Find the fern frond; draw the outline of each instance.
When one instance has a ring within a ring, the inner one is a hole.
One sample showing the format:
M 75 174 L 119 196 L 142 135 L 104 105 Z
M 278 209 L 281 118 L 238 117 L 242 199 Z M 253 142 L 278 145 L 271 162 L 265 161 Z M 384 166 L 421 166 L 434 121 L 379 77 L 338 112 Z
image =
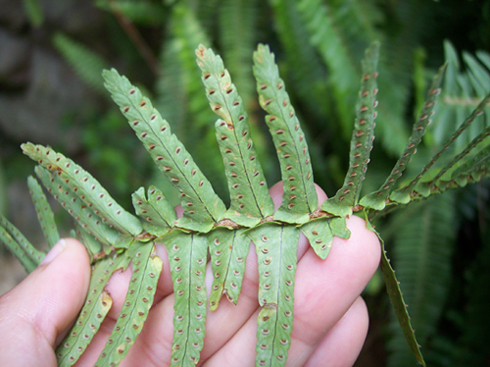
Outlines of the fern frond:
M 174 209 L 159 189 L 151 185 L 148 190 L 147 199 L 143 186 L 132 195 L 132 199 L 136 214 L 144 220 L 143 228 L 149 233 L 158 237 L 160 237 L 173 227 L 177 219 L 176 214 Z
M 258 314 L 257 325 L 256 366 L 285 366 L 287 359 L 287 353 L 290 347 L 293 322 L 294 283 L 297 260 L 297 249 L 299 238 L 299 232 L 295 227 L 286 225 L 267 224 L 251 230 L 248 234 L 255 244 L 258 258 L 259 275 L 259 303 L 262 308 Z
M 352 208 L 358 204 L 358 199 L 369 161 L 370 152 L 373 146 L 375 121 L 374 120 L 376 116 L 375 108 L 377 105 L 376 95 L 378 91 L 376 80 L 378 74 L 377 70 L 377 66 L 379 54 L 379 44 L 375 43 L 366 50 L 366 56 L 362 63 L 363 75 L 356 108 L 356 116 L 355 125 L 351 141 L 350 154 L 349 169 L 346 175 L 343 186 L 339 189 L 334 197 L 330 198 L 323 202 L 321 208 L 327 212 L 339 216 L 344 217 L 352 213 Z
M 236 229 L 218 228 L 209 234 L 208 240 L 213 274 L 213 281 L 211 293 L 209 297 L 209 307 L 213 312 L 218 306 L 224 293 L 230 302 L 237 304 L 242 284 L 245 268 L 247 255 L 249 251 L 250 244 L 250 240 L 246 234 L 247 228 Z
M 302 0 L 297 3 L 298 11 L 310 34 L 310 43 L 316 47 L 323 60 L 329 68 L 329 79 L 331 83 L 342 125 L 342 130 L 346 138 L 351 131 L 351 122 L 354 115 L 351 107 L 355 105 L 355 100 L 352 92 L 358 89 L 358 79 L 360 75 L 360 71 L 357 66 L 357 59 L 353 60 L 350 54 L 350 51 L 341 33 L 341 29 L 336 26 L 332 8 L 324 2 L 320 0 Z
M 445 66 L 443 66 L 435 76 L 429 89 L 427 95 L 423 108 L 416 122 L 413 127 L 411 136 L 404 151 L 388 177 L 378 190 L 362 198 L 360 202 L 361 205 L 378 210 L 382 210 L 385 206 L 388 199 L 397 181 L 401 176 L 406 168 L 412 157 L 416 153 L 417 147 L 420 143 L 428 125 L 431 121 L 430 117 L 432 116 L 436 97 L 440 92 L 440 87 L 444 76 Z M 406 203 L 411 199 L 407 197 L 404 203 Z
M 42 167 L 38 166 L 35 171 L 40 180 L 47 189 L 54 197 L 83 228 L 106 248 L 109 249 L 115 244 L 119 235 L 117 231 L 104 223 L 100 217 L 75 194 L 65 181 L 55 174 L 51 174 L 48 170 Z
M 298 15 L 296 4 L 297 0 L 268 0 L 273 12 L 274 23 L 278 30 L 277 35 L 284 51 L 284 57 L 288 66 L 286 78 L 288 75 L 290 88 L 300 97 L 302 102 L 308 106 L 308 110 L 317 115 L 319 119 L 332 114 L 332 107 L 327 103 L 329 99 L 326 69 L 316 50 L 309 42 L 309 34 L 304 23 Z
M 182 2 L 173 6 L 172 13 L 172 17 L 171 32 L 173 36 L 174 50 L 174 56 L 179 62 L 178 66 L 182 85 L 176 88 L 183 88 L 185 97 L 185 102 L 187 118 L 192 120 L 192 127 L 204 128 L 208 127 L 207 131 L 212 132 L 212 128 L 209 128 L 209 121 L 212 121 L 213 115 L 209 108 L 208 102 L 202 91 L 202 84 L 199 79 L 200 71 L 196 63 L 195 50 L 197 45 L 211 45 L 211 40 L 202 27 L 199 21 L 188 5 Z M 170 96 L 175 93 L 172 88 L 173 84 L 167 87 L 165 79 L 169 77 L 174 78 L 170 74 L 171 70 L 165 73 L 161 81 L 162 91 Z M 181 120 L 171 122 L 178 129 L 182 129 L 183 136 L 189 133 L 189 121 Z M 166 109 L 184 109 L 182 104 L 171 106 L 165 106 Z M 168 57 L 163 60 L 164 71 L 168 63 L 173 63 Z M 177 125 L 182 123 L 182 127 Z
M 92 263 L 99 255 L 104 249 L 105 253 L 107 256 L 112 250 L 112 248 L 108 246 L 102 246 L 102 243 L 96 239 L 93 235 L 91 235 L 77 222 L 75 222 L 75 227 L 73 231 L 72 237 L 76 238 L 83 243 L 90 257 Z
M 297 117 L 287 94 L 284 81 L 280 78 L 278 68 L 274 61 L 274 56 L 267 46 L 259 45 L 257 50 L 254 54 L 254 72 L 257 82 L 257 89 L 261 106 L 268 114 L 265 119 L 273 139 L 280 165 L 284 191 L 281 205 L 274 215 L 274 219 L 285 222 L 302 224 L 309 220 L 309 216 L 317 207 L 318 203 L 313 174 L 307 143 Z
M 136 242 L 131 244 L 127 252 L 132 261 L 133 274 L 129 284 L 129 288 L 122 308 L 112 332 L 95 365 L 101 367 L 106 365 L 113 366 L 117 366 L 125 356 L 141 331 L 150 309 L 152 305 L 162 267 L 162 260 L 154 253 L 155 249 L 155 244 L 151 242 L 146 243 Z
M 451 133 L 457 129 L 460 122 L 467 116 L 471 114 L 474 109 L 488 93 L 488 85 L 487 83 L 490 79 L 490 65 L 484 66 L 468 53 L 463 54 L 464 65 L 460 60 L 455 49 L 449 41 L 444 41 L 444 47 L 445 55 L 448 65 L 440 99 L 439 100 L 440 107 L 434 117 L 434 123 L 429 131 L 435 142 L 438 146 L 442 146 L 450 137 Z M 453 145 L 455 151 L 461 151 L 481 130 L 487 126 L 490 118 L 490 109 L 488 106 L 481 109 L 485 115 L 486 119 L 477 121 L 469 126 L 459 139 Z M 481 51 L 478 54 L 480 61 L 485 59 L 488 54 Z
M 122 269 L 126 269 L 130 262 L 131 258 L 124 254 L 111 257 L 107 257 L 96 263 L 92 269 L 91 278 L 85 303 L 73 327 L 65 338 L 56 350 L 56 354 L 58 361 L 58 366 L 63 367 L 69 367 L 76 363 L 76 362 L 86 349 L 99 329 L 101 324 L 112 306 L 112 298 L 104 289 L 112 274 L 117 270 Z
M 177 221 L 179 227 L 206 232 L 210 230 L 222 217 L 225 207 L 222 201 L 215 193 L 211 185 L 197 166 L 190 155 L 175 135 L 171 133 L 169 125 L 152 105 L 148 98 L 143 96 L 137 87 L 132 86 L 128 79 L 119 75 L 113 68 L 112 70 L 103 72 L 107 88 L 134 130 L 157 165 L 167 178 L 181 193 L 181 203 L 184 210 L 184 216 Z
M 217 120 L 215 127 L 217 139 L 224 163 L 231 201 L 231 205 L 226 214 L 227 218 L 241 225 L 248 226 L 255 226 L 263 219 L 273 213 L 274 207 L 272 200 L 269 194 L 267 184 L 250 135 L 250 128 L 243 102 L 231 80 L 230 76 L 223 64 L 221 57 L 215 55 L 213 51 L 201 45 L 196 51 L 198 62 L 203 74 L 202 79 L 206 89 L 206 93 L 212 110 L 224 120 Z
M 434 165 L 438 160 L 457 139 L 474 121 L 478 116 L 482 114 L 484 110 L 490 102 L 490 94 L 488 94 L 478 105 L 453 134 L 449 138 L 437 154 L 433 156 L 429 163 L 427 163 L 418 175 L 407 185 L 395 191 L 390 194 L 390 199 L 399 203 L 409 202 L 415 188 L 416 188 L 420 181 Z
M 171 271 L 175 297 L 174 310 L 174 335 L 172 349 L 171 366 L 188 367 L 194 367 L 199 360 L 205 332 L 206 306 L 207 308 L 205 279 L 208 245 L 206 236 L 187 234 L 177 231 L 173 231 L 166 238 L 165 244 L 169 257 Z
M 30 23 L 35 27 L 40 27 L 43 23 L 45 18 L 43 10 L 40 4 L 39 0 L 23 0 L 23 6 L 28 16 Z
M 28 273 L 32 272 L 40 263 L 44 258 L 45 254 L 35 248 L 24 236 L 17 228 L 4 217 L 0 214 L 0 240 L 15 256 L 22 265 L 26 271 Z
M 138 235 L 143 230 L 140 221 L 135 217 L 123 209 L 98 182 L 95 178 L 71 160 L 47 147 L 30 143 L 26 143 L 21 146 L 24 153 L 49 171 L 54 172 L 67 184 L 70 182 L 72 194 L 78 197 L 89 207 L 93 210 L 96 215 L 100 216 L 105 223 L 112 226 L 122 233 L 133 235 Z
M 334 236 L 346 239 L 350 237 L 350 232 L 347 228 L 345 218 L 333 217 L 335 218 L 322 218 L 308 222 L 300 227 L 301 231 L 307 238 L 311 246 L 317 255 L 322 259 L 326 259 L 332 246 Z
M 469 183 L 476 182 L 480 180 L 483 176 L 489 174 L 490 152 L 488 149 L 484 149 L 475 155 L 452 172 L 451 176 L 451 180 L 455 180 L 458 185 L 462 187 Z M 436 185 L 438 187 L 440 186 L 437 182 Z
M 403 294 L 400 288 L 400 283 L 397 279 L 395 272 L 387 255 L 384 242 L 380 235 L 372 226 L 367 219 L 367 227 L 375 233 L 376 233 L 381 244 L 382 250 L 380 267 L 382 272 L 387 292 L 394 309 L 397 320 L 402 329 L 403 335 L 411 351 L 417 360 L 422 366 L 426 366 L 419 344 L 415 336 L 415 331 L 412 326 L 411 319 L 408 312 L 407 305 L 404 299 Z
M 201 23 L 202 15 L 196 8 L 206 6 L 198 3 L 193 6 L 184 2 L 179 2 L 172 7 L 172 18 L 170 24 L 170 39 L 164 43 L 164 54 L 162 60 L 163 76 L 158 82 L 160 95 L 157 108 L 170 124 L 174 132 L 188 148 L 198 164 L 220 194 L 226 192 L 226 181 L 222 173 L 222 160 L 218 151 L 215 147 L 215 131 L 210 121 L 214 120 L 214 114 L 209 108 L 209 103 L 203 92 L 203 86 L 199 77 L 201 73 L 196 63 L 195 49 L 198 44 L 211 45 L 211 39 Z
M 54 215 L 48 202 L 42 190 L 42 188 L 34 177 L 30 176 L 28 178 L 28 184 L 30 192 L 31 198 L 35 207 L 37 214 L 38 220 L 41 225 L 41 227 L 48 244 L 48 247 L 51 248 L 58 242 L 60 238 L 54 218 Z
M 456 166 L 461 166 L 463 163 L 472 152 L 481 148 L 480 154 L 477 153 L 476 160 L 471 159 L 472 168 L 477 169 L 481 167 L 481 164 L 485 165 L 486 159 L 490 153 L 490 149 L 488 149 L 488 142 L 480 144 L 490 136 L 490 125 L 480 133 L 462 152 L 457 155 L 444 167 L 439 171 L 435 177 L 428 182 L 419 184 L 415 189 L 416 191 L 424 196 L 428 196 L 432 192 L 437 189 L 441 190 L 440 182 L 444 180 L 445 175 Z M 465 164 L 463 170 L 456 173 L 458 177 L 463 172 L 467 171 L 470 167 Z

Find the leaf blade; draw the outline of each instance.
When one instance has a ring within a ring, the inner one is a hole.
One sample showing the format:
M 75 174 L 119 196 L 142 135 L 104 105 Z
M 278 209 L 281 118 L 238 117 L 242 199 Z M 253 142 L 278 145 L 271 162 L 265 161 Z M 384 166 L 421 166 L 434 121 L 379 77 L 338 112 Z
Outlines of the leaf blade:
M 35 207 L 37 214 L 38 220 L 40 224 L 48 244 L 49 248 L 51 248 L 58 242 L 60 238 L 54 218 L 54 215 L 48 202 L 43 192 L 41 187 L 38 182 L 34 177 L 30 176 L 28 178 L 28 186 L 30 190 L 31 198 Z
M 266 224 L 249 231 L 249 235 L 255 244 L 258 258 L 259 274 L 259 303 L 262 307 L 257 320 L 256 366 L 281 366 L 285 365 L 291 340 L 293 317 L 294 289 L 294 282 L 297 260 L 297 250 L 299 238 L 299 232 L 294 226 L 286 225 Z
M 78 165 L 69 159 L 47 147 L 30 143 L 26 143 L 21 146 L 24 153 L 49 171 L 56 172 L 58 176 L 62 178 L 71 190 L 90 207 L 92 207 L 95 213 L 101 217 L 103 221 L 115 227 L 118 231 L 132 235 L 137 235 L 141 233 L 142 227 L 138 219 L 122 208 L 98 182 L 95 178 Z
M 140 242 L 135 242 L 128 248 L 128 255 L 132 260 L 133 273 L 122 309 L 114 328 L 107 342 L 96 363 L 96 366 L 104 366 L 106 365 L 117 366 L 128 352 L 130 348 L 134 343 L 141 330 L 150 310 L 157 287 L 157 283 L 162 269 L 162 260 L 153 253 L 155 245 L 153 242 L 144 243 Z
M 166 237 L 165 245 L 168 251 L 175 296 L 174 311 L 174 334 L 172 346 L 171 366 L 193 367 L 199 360 L 204 341 L 206 313 L 206 287 L 204 281 L 206 269 L 207 250 L 208 246 L 206 236 L 202 236 L 191 233 L 187 234 L 182 232 L 174 231 Z
M 350 151 L 349 168 L 345 178 L 343 186 L 339 189 L 334 197 L 328 199 L 322 203 L 321 208 L 327 212 L 342 217 L 352 214 L 352 209 L 357 203 L 358 199 L 369 161 L 370 152 L 373 146 L 374 134 L 374 120 L 376 116 L 375 108 L 377 104 L 375 97 L 377 93 L 377 85 L 376 80 L 377 74 L 377 64 L 379 56 L 379 43 L 373 43 L 366 51 L 365 57 L 362 63 L 362 71 L 361 86 L 356 107 L 356 116 L 354 129 L 351 141 Z
M 284 81 L 280 78 L 278 68 L 274 60 L 274 56 L 267 46 L 259 45 L 254 54 L 254 72 L 257 82 L 257 89 L 261 106 L 268 114 L 266 121 L 273 139 L 280 165 L 284 191 L 281 205 L 274 215 L 275 219 L 290 223 L 305 223 L 313 211 L 317 209 L 318 202 L 307 143 L 298 119 L 290 102 L 289 96 L 286 91 Z
M 328 256 L 332 245 L 334 236 L 337 236 L 345 239 L 350 237 L 350 232 L 347 228 L 345 218 L 337 217 L 327 217 L 308 222 L 300 227 L 301 232 L 306 236 L 311 246 L 317 255 L 323 260 Z
M 381 269 L 388 294 L 395 311 L 395 313 L 402 329 L 404 336 L 412 352 L 420 364 L 425 367 L 426 365 L 420 349 L 420 346 L 416 340 L 415 333 L 412 327 L 406 303 L 405 302 L 397 279 L 394 271 L 387 256 L 387 253 L 384 246 L 384 242 L 378 233 L 374 229 L 374 228 L 366 218 L 367 228 L 374 232 L 378 237 L 382 247 L 381 256 Z
M 246 258 L 249 251 L 250 240 L 245 233 L 248 229 L 244 228 L 230 230 L 226 228 L 218 228 L 209 234 L 209 249 L 213 274 L 213 279 L 212 290 L 209 299 L 210 310 L 216 310 L 224 293 L 230 302 L 233 302 L 236 306 L 241 289 L 246 263 Z
M 407 202 L 407 197 L 412 194 L 416 186 L 418 185 L 420 181 L 446 151 L 457 139 L 473 122 L 479 115 L 482 115 L 484 110 L 490 102 L 490 94 L 487 94 L 477 106 L 445 143 L 438 153 L 431 158 L 430 162 L 426 164 L 417 176 L 407 185 L 391 193 L 390 198 L 395 201 L 399 201 L 403 203 Z
M 382 210 L 385 206 L 394 186 L 406 168 L 412 157 L 416 152 L 417 147 L 420 143 L 426 131 L 427 125 L 431 122 L 430 118 L 433 113 L 433 110 L 436 103 L 436 96 L 440 94 L 440 89 L 446 68 L 446 64 L 440 68 L 438 73 L 434 77 L 431 85 L 427 93 L 423 108 L 416 122 L 413 127 L 411 135 L 404 151 L 396 163 L 390 174 L 378 190 L 362 198 L 360 202 L 361 205 L 378 210 Z
M 143 225 L 144 229 L 149 233 L 159 237 L 165 234 L 174 226 L 177 219 L 176 214 L 174 209 L 159 189 L 154 186 L 149 186 L 146 198 L 144 188 L 142 187 L 132 194 L 132 201 L 136 214 L 142 218 L 145 221 Z
M 201 45 L 196 51 L 198 59 L 198 64 L 202 71 L 202 80 L 206 88 L 206 94 L 212 110 L 224 120 L 217 120 L 215 125 L 217 140 L 223 160 L 230 193 L 231 205 L 227 212 L 226 217 L 241 225 L 252 226 L 258 224 L 260 220 L 272 214 L 274 210 L 273 202 L 269 194 L 265 178 L 250 135 L 250 127 L 248 123 L 248 117 L 242 100 L 226 69 L 220 56 L 214 54 L 212 50 Z
M 112 98 L 119 106 L 123 114 L 128 120 L 131 126 L 159 168 L 167 178 L 181 193 L 181 203 L 185 213 L 178 221 L 178 227 L 204 232 L 209 231 L 220 219 L 225 210 L 224 204 L 214 191 L 210 183 L 197 166 L 190 155 L 175 135 L 171 133 L 169 124 L 161 117 L 159 113 L 152 105 L 148 98 L 144 97 L 138 89 L 132 85 L 126 77 L 120 76 L 116 70 L 112 69 L 103 73 L 106 88 L 110 91 Z
M 94 236 L 96 240 L 100 241 L 107 249 L 115 244 L 119 235 L 117 231 L 105 224 L 97 214 L 79 198 L 77 194 L 74 194 L 63 179 L 56 174 L 52 174 L 49 170 L 41 166 L 34 168 L 37 175 L 43 184 L 54 197 L 82 227 L 90 234 Z
M 45 254 L 36 249 L 22 234 L 15 226 L 0 214 L 0 240 L 15 256 L 22 265 L 28 274 L 31 272 L 37 267 L 44 257 Z
M 119 269 L 124 269 L 130 264 L 130 258 L 124 254 L 114 257 L 108 257 L 97 262 L 92 269 L 91 277 L 86 300 L 82 309 L 73 327 L 65 338 L 60 344 L 56 350 L 56 354 L 58 361 L 58 366 L 63 367 L 73 366 L 86 349 L 99 329 L 101 325 L 112 305 L 112 298 L 104 289 L 112 274 Z

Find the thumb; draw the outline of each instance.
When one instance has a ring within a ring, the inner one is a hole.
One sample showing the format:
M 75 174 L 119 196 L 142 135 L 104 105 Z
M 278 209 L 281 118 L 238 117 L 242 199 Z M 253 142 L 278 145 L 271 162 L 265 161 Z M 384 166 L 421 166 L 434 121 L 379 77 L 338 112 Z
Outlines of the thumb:
M 0 366 L 40 365 L 45 366 L 56 366 L 56 360 L 53 350 L 60 341 L 77 316 L 84 302 L 90 278 L 90 267 L 88 255 L 83 245 L 79 241 L 72 239 L 61 240 L 52 248 L 43 261 L 23 282 L 0 298 Z

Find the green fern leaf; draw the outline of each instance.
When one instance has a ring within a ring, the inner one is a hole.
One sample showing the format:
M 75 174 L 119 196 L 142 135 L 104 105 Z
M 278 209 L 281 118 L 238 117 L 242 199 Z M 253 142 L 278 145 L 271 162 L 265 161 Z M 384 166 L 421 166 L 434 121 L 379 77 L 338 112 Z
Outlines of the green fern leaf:
M 148 199 L 146 198 L 144 188 L 142 187 L 135 192 L 132 196 L 133 205 L 135 209 L 136 214 L 145 220 L 143 226 L 146 231 L 151 234 L 159 237 L 167 233 L 169 229 L 173 227 L 177 219 L 176 214 L 174 209 L 159 189 L 151 185 L 148 190 Z
M 32 272 L 40 263 L 44 258 L 45 254 L 34 247 L 23 235 L 17 228 L 4 217 L 0 214 L 0 240 L 16 257 L 26 271 L 28 273 Z
M 309 220 L 309 215 L 317 208 L 318 202 L 314 182 L 312 169 L 307 144 L 285 88 L 284 81 L 280 78 L 277 66 L 274 61 L 274 56 L 267 46 L 259 45 L 257 50 L 254 54 L 254 72 L 257 82 L 257 89 L 261 106 L 269 114 L 266 118 L 277 152 L 281 168 L 284 191 L 282 204 L 274 215 L 274 219 L 290 223 L 302 224 Z
M 395 272 L 390 263 L 390 259 L 388 259 L 383 240 L 371 224 L 366 217 L 367 228 L 376 233 L 381 244 L 382 248 L 381 269 L 386 287 L 387 292 L 389 296 L 399 323 L 402 329 L 403 334 L 408 344 L 410 349 L 420 364 L 425 367 L 426 365 L 423 357 L 412 326 L 410 317 L 408 312 L 407 305 L 404 300 L 399 284 L 400 283 L 395 276 Z
M 376 81 L 377 73 L 377 65 L 379 54 L 379 43 L 373 43 L 366 51 L 365 58 L 362 63 L 363 75 L 356 108 L 357 112 L 354 129 L 351 141 L 349 169 L 345 178 L 343 186 L 338 191 L 334 197 L 326 200 L 321 207 L 324 210 L 335 215 L 344 217 L 352 213 L 352 208 L 356 206 L 369 161 L 370 152 L 373 146 L 374 134 L 374 130 L 376 113 L 374 110 L 377 104 L 376 95 L 378 90 Z
M 317 255 L 322 259 L 326 259 L 331 248 L 334 236 L 346 239 L 350 237 L 350 232 L 347 228 L 345 218 L 336 217 L 332 218 L 325 217 L 315 220 L 313 220 L 300 227 L 301 231 L 307 238 L 311 246 Z
M 378 210 L 382 210 L 385 206 L 391 192 L 397 181 L 401 176 L 414 154 L 416 153 L 417 147 L 421 142 L 426 130 L 427 125 L 431 122 L 430 118 L 433 113 L 433 110 L 436 103 L 436 96 L 440 94 L 440 88 L 444 75 L 446 64 L 439 71 L 433 79 L 432 83 L 427 93 L 426 99 L 421 112 L 412 130 L 412 134 L 404 151 L 388 177 L 378 190 L 362 198 L 360 204 L 366 207 Z M 408 203 L 405 199 L 402 203 Z M 409 201 L 409 197 L 405 198 Z
M 221 57 L 215 55 L 213 51 L 201 45 L 196 52 L 198 62 L 203 74 L 202 79 L 206 89 L 206 93 L 212 110 L 223 119 L 216 122 L 216 134 L 225 167 L 225 172 L 227 177 L 231 200 L 231 205 L 226 214 L 227 218 L 241 225 L 248 226 L 258 225 L 259 221 L 272 214 L 274 210 L 274 206 L 269 194 L 264 175 L 250 136 L 250 127 L 247 121 L 247 115 L 240 97 L 235 86 L 232 82 L 229 73 L 224 67 Z
M 157 287 L 158 280 L 162 269 L 162 260 L 154 253 L 156 245 L 152 242 L 145 243 L 139 242 L 133 242 L 128 250 L 128 255 L 132 260 L 132 264 L 133 274 L 129 284 L 129 288 L 121 312 L 105 347 L 101 353 L 95 365 L 96 366 L 117 366 L 125 356 L 141 331 L 150 310 Z
M 117 270 L 122 269 L 126 269 L 131 259 L 125 254 L 110 257 L 106 257 L 95 264 L 92 269 L 91 278 L 85 303 L 73 327 L 65 338 L 56 350 L 56 354 L 58 361 L 58 366 L 63 367 L 73 366 L 86 349 L 99 329 L 101 324 L 105 318 L 112 305 L 112 298 L 104 289 L 112 274 Z
M 490 126 L 485 129 L 460 153 L 453 158 L 445 167 L 441 169 L 435 177 L 427 183 L 423 183 L 423 187 L 419 184 L 415 189 L 416 191 L 424 196 L 428 196 L 432 192 L 437 189 L 441 190 L 441 181 L 443 181 L 445 174 L 454 167 L 461 164 L 470 154 L 470 153 L 483 145 L 482 150 L 478 156 L 475 164 L 481 160 L 485 161 L 485 157 L 489 155 L 488 141 L 483 144 L 481 144 L 490 134 Z M 479 168 L 479 165 L 473 167 L 473 169 Z
M 451 180 L 453 180 L 461 187 L 466 185 L 467 183 L 479 181 L 483 175 L 488 175 L 489 171 L 490 159 L 490 152 L 488 149 L 484 149 L 477 154 L 469 160 L 460 166 L 452 172 L 451 176 Z M 437 184 L 438 188 L 441 185 Z
M 82 227 L 106 248 L 111 248 L 116 242 L 119 236 L 118 232 L 104 223 L 98 215 L 78 197 L 78 189 L 76 194 L 61 177 L 56 174 L 53 174 L 43 167 L 39 166 L 34 170 L 43 184 L 54 197 L 77 221 Z
M 70 189 L 73 193 L 84 201 L 84 203 L 92 209 L 96 215 L 100 216 L 104 222 L 115 228 L 122 233 L 133 235 L 141 234 L 142 226 L 138 219 L 123 209 L 109 194 L 91 175 L 69 159 L 47 147 L 30 143 L 26 143 L 21 146 L 24 153 L 50 171 L 55 172 L 63 180 L 70 185 Z
M 479 115 L 482 115 L 484 110 L 490 102 L 490 94 L 488 94 L 478 105 L 446 142 L 440 151 L 432 157 L 429 163 L 427 163 L 417 176 L 407 185 L 391 193 L 390 199 L 402 203 L 407 201 L 407 197 L 409 198 L 420 181 L 434 165 L 443 154 L 456 140 L 473 122 Z M 419 185 L 419 191 L 428 191 L 426 190 L 420 190 L 421 186 Z
M 28 179 L 28 186 L 30 190 L 30 194 L 34 205 L 36 210 L 38 219 L 48 244 L 49 248 L 51 248 L 58 242 L 60 238 L 54 218 L 54 215 L 48 202 L 42 190 L 42 188 L 34 177 L 30 176 Z
M 259 276 L 259 303 L 262 307 L 258 316 L 257 325 L 256 366 L 281 366 L 285 365 L 290 344 L 293 321 L 294 282 L 297 260 L 297 250 L 299 238 L 299 231 L 294 226 L 270 224 L 265 224 L 247 232 L 255 244 L 258 258 Z
M 210 310 L 216 310 L 224 293 L 232 303 L 237 304 L 241 288 L 246 262 L 246 258 L 249 251 L 250 239 L 245 234 L 247 228 L 236 229 L 230 230 L 226 228 L 218 228 L 209 234 L 208 240 L 209 242 L 209 249 L 213 274 L 213 279 L 212 290 L 209 299 L 209 306 Z
M 175 135 L 171 134 L 169 125 L 153 107 L 148 98 L 142 96 L 141 92 L 136 87 L 132 86 L 128 79 L 119 75 L 115 69 L 103 73 L 106 83 L 106 87 L 111 93 L 114 100 L 119 106 L 122 112 L 160 169 L 170 181 L 181 193 L 181 203 L 184 210 L 184 216 L 178 220 L 177 226 L 188 229 L 207 233 L 221 218 L 226 208 L 221 200 L 215 193 L 211 185 L 197 166 L 190 155 L 180 142 Z
M 208 245 L 206 237 L 194 234 L 187 234 L 178 231 L 174 231 L 165 237 L 165 244 L 168 253 L 175 297 L 174 310 L 174 334 L 171 361 L 171 366 L 188 367 L 194 367 L 199 360 L 205 332 L 206 309 L 207 303 L 205 277 Z

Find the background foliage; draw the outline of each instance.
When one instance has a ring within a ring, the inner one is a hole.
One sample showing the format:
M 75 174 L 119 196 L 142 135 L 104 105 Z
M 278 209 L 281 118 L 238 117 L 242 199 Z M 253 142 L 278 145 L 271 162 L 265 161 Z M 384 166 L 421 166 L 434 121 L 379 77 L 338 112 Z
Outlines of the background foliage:
M 130 194 L 141 185 L 155 184 L 165 191 L 170 189 L 155 173 L 151 161 L 102 87 L 101 69 L 112 65 L 147 92 L 224 200 L 229 196 L 213 129 L 215 119 L 207 104 L 193 50 L 202 42 L 222 55 L 247 108 L 257 151 L 270 184 L 281 178 L 257 101 L 252 71 L 252 53 L 258 42 L 268 43 L 275 54 L 310 146 L 316 180 L 332 197 L 342 184 L 348 161 L 348 151 L 360 74 L 360 62 L 365 48 L 375 39 L 382 42 L 379 85 L 380 89 L 375 148 L 364 188 L 366 192 L 376 189 L 392 167 L 396 154 L 402 150 L 430 79 L 446 58 L 450 61 L 438 111 L 412 166 L 432 155 L 490 88 L 490 1 L 362 0 L 270 0 L 146 1 L 116 0 L 78 1 L 28 0 L 2 4 L 0 27 L 0 211 L 29 236 L 42 240 L 40 232 L 31 233 L 36 218 L 28 199 L 25 177 L 32 173 L 32 166 L 19 150 L 20 142 L 30 141 L 48 144 L 72 157 L 94 175 L 124 207 L 130 209 Z M 490 356 L 484 342 L 490 338 L 489 299 L 487 290 L 490 285 L 489 180 L 416 205 L 377 222 L 395 267 L 427 362 L 433 366 L 488 365 Z M 396 366 L 415 365 L 392 314 L 379 277 L 375 277 L 364 293 L 371 312 L 371 331 L 357 365 Z M 477 126 L 462 137 L 462 147 L 483 127 Z M 8 281 L 2 270 L 1 281 Z

